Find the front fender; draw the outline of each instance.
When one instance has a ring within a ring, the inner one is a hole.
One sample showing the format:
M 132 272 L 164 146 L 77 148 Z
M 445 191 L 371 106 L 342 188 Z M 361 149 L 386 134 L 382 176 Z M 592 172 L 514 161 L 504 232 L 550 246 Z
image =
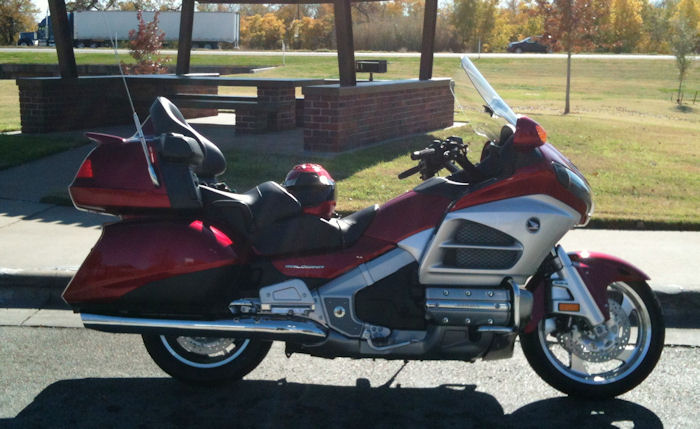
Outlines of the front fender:
M 606 289 L 609 284 L 616 281 L 640 281 L 649 280 L 648 276 L 638 268 L 629 263 L 614 256 L 596 252 L 579 251 L 568 253 L 568 255 L 604 316 L 609 318 Z M 527 290 L 533 293 L 533 308 L 530 321 L 524 329 L 526 333 L 532 332 L 545 315 L 546 309 L 546 279 L 540 275 L 534 275 L 526 286 Z

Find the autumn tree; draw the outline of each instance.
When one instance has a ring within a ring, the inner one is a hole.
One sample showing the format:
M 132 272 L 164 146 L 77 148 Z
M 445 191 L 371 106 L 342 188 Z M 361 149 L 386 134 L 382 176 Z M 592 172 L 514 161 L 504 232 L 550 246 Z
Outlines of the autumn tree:
M 571 57 L 573 51 L 592 47 L 592 41 L 600 27 L 598 19 L 605 2 L 580 0 L 556 0 L 552 1 L 538 0 L 538 8 L 545 21 L 544 27 L 547 31 L 546 35 L 552 38 L 554 43 L 559 44 L 567 53 L 567 67 L 566 86 L 565 107 L 564 114 L 568 114 L 570 110 Z
M 267 13 L 263 16 L 256 14 L 256 15 L 245 17 L 241 17 L 241 44 L 252 48 L 275 49 L 279 49 L 286 33 L 285 24 L 272 13 Z
M 165 64 L 170 61 L 170 57 L 161 57 L 160 54 L 165 37 L 165 33 L 158 28 L 159 12 L 155 12 L 152 22 L 146 22 L 141 11 L 139 11 L 137 17 L 139 24 L 137 29 L 130 30 L 129 35 L 129 43 L 130 55 L 136 60 L 136 64 L 132 65 L 125 65 L 128 74 L 162 74 L 167 72 L 167 68 Z
M 664 2 L 658 3 L 648 2 L 644 4 L 641 15 L 643 23 L 642 38 L 639 47 L 641 51 L 648 52 L 670 53 L 670 48 L 669 40 L 670 38 L 670 20 L 672 15 L 673 9 Z
M 631 52 L 635 50 L 642 36 L 643 23 L 642 18 L 642 11 L 643 5 L 641 0 L 612 0 L 610 10 L 610 20 L 612 40 L 613 44 L 612 47 L 615 52 Z
M 0 45 L 12 45 L 17 42 L 19 33 L 25 31 L 33 31 L 36 25 L 33 15 L 39 12 L 30 0 L 0 0 Z

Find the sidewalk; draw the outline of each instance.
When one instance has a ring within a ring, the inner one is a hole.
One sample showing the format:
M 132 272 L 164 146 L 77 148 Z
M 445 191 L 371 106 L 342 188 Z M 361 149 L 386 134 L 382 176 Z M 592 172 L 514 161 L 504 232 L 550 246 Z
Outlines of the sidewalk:
M 0 308 L 66 308 L 60 297 L 60 293 L 99 237 L 101 223 L 115 221 L 114 217 L 78 211 L 73 208 L 40 203 L 41 198 L 52 192 L 67 187 L 91 147 L 87 145 L 0 172 Z M 568 250 L 593 250 L 615 255 L 637 266 L 651 277 L 650 283 L 662 302 L 670 326 L 700 328 L 700 317 L 695 313 L 700 306 L 700 279 L 695 272 L 700 254 L 700 232 L 586 230 L 571 231 L 560 243 Z M 303 153 L 302 137 L 297 130 L 260 136 L 235 136 L 225 121 L 231 121 L 231 115 L 224 115 L 214 118 L 206 118 L 193 121 L 196 127 L 224 149 L 232 147 L 252 147 L 271 152 Z M 107 128 L 101 131 L 124 136 L 132 134 L 132 126 Z

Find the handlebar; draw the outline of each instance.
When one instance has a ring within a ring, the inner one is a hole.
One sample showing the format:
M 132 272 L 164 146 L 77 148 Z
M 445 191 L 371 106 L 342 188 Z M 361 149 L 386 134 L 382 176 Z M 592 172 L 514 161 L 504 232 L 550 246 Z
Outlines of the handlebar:
M 398 177 L 400 179 L 404 179 L 420 171 L 421 167 L 420 165 L 411 168 L 399 174 Z
M 410 156 L 412 160 L 419 161 L 418 165 L 403 172 L 398 175 L 398 179 L 403 179 L 419 172 L 421 173 L 421 179 L 425 180 L 435 175 L 440 169 L 445 168 L 454 174 L 460 170 L 455 162 L 463 168 L 467 168 L 472 165 L 467 158 L 468 145 L 464 143 L 461 138 L 452 136 L 444 140 L 435 140 L 427 147 L 421 150 L 412 152 Z
M 426 158 L 435 154 L 436 150 L 433 148 L 425 148 L 425 149 L 418 151 L 414 151 L 411 155 L 411 159 L 414 160 L 420 160 Z

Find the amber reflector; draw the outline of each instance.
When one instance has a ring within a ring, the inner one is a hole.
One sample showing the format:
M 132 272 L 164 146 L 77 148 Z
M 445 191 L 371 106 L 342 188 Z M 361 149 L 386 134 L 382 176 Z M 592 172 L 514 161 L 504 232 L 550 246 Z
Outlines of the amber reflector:
M 558 306 L 558 311 L 575 312 L 579 312 L 580 310 L 580 305 L 577 303 L 559 303 Z

